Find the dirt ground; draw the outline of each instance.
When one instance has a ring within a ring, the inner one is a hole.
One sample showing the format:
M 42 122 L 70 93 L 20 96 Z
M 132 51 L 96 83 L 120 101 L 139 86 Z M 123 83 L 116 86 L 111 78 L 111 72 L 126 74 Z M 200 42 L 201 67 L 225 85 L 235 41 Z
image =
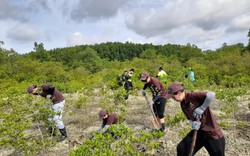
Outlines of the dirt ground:
M 101 124 L 101 122 L 98 118 L 98 113 L 101 108 L 100 95 L 95 96 L 88 105 L 80 109 L 76 109 L 74 106 L 75 101 L 81 95 L 77 94 L 72 95 L 65 95 L 67 100 L 63 118 L 65 124 L 68 132 L 69 138 L 62 142 L 58 143 L 54 146 L 40 153 L 39 156 L 67 156 L 70 152 L 72 150 L 79 146 L 83 141 L 87 137 L 98 128 Z M 222 128 L 226 141 L 226 156 L 250 156 L 250 109 L 247 107 L 250 102 L 250 95 L 246 95 L 240 99 L 237 103 L 239 110 L 235 113 L 235 118 L 225 119 L 220 117 L 220 108 L 221 102 L 217 100 L 212 104 L 211 108 L 217 119 L 217 122 L 229 122 L 233 128 Z M 135 132 L 138 131 L 154 129 L 150 121 L 151 115 L 150 111 L 146 102 L 144 98 L 138 94 L 138 96 L 129 96 L 128 103 L 126 107 L 127 111 L 127 119 L 126 117 L 127 125 L 131 127 Z M 176 147 L 179 142 L 183 139 L 179 137 L 179 132 L 186 128 L 190 126 L 187 119 L 176 126 L 167 126 L 165 136 L 159 139 L 159 141 L 161 144 L 160 148 L 151 155 L 168 156 L 172 156 L 176 155 Z M 176 115 L 180 110 L 179 103 L 169 99 L 165 108 L 165 114 L 172 115 Z M 200 156 L 208 156 L 208 152 L 203 148 L 195 155 Z M 241 128 L 237 128 L 236 126 L 238 122 L 243 122 L 247 124 Z M 8 153 L 0 153 L 0 156 L 4 156 L 8 155 Z

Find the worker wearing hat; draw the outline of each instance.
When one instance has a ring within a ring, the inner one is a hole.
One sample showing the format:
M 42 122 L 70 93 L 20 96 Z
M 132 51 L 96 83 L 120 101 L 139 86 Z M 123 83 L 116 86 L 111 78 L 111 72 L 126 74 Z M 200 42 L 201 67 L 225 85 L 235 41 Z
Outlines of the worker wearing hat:
M 149 88 L 152 93 L 153 98 L 152 99 L 152 103 L 150 104 L 153 108 L 155 114 L 159 121 L 161 125 L 161 126 L 160 130 L 164 132 L 165 128 L 165 121 L 164 116 L 166 101 L 166 91 L 163 86 L 161 82 L 157 79 L 153 77 L 149 77 L 151 76 L 146 72 L 145 72 L 141 74 L 140 79 L 141 81 L 145 83 L 143 88 L 142 95 L 145 96 L 146 96 L 145 89 Z
M 57 128 L 60 131 L 61 135 L 59 139 L 57 141 L 59 142 L 64 140 L 68 137 L 67 134 L 65 126 L 62 120 L 62 114 L 64 109 L 65 101 L 65 100 L 62 94 L 59 90 L 54 87 L 56 86 L 50 85 L 45 84 L 41 86 L 33 85 L 32 85 L 27 88 L 27 92 L 34 95 L 39 95 L 45 98 L 49 97 L 53 104 L 50 107 L 50 108 L 54 113 L 53 118 L 50 118 L 47 120 L 52 121 L 52 120 L 54 121 Z
M 118 116 L 114 113 L 109 114 L 107 111 L 108 110 L 106 110 L 104 109 L 100 110 L 99 114 L 99 118 L 103 120 L 102 124 L 99 128 L 98 131 L 104 132 L 103 133 L 107 131 L 109 127 L 113 124 L 117 124 L 119 120 Z
M 192 126 L 193 130 L 188 133 L 177 146 L 177 156 L 184 156 L 188 155 L 191 148 L 191 143 L 193 138 L 194 130 L 197 131 L 197 136 L 195 144 L 193 151 L 193 155 L 197 152 L 203 147 L 208 151 L 209 155 L 218 156 L 225 156 L 225 139 L 221 129 L 216 121 L 215 117 L 209 107 L 209 105 L 215 101 L 215 92 L 185 92 L 182 82 L 175 82 L 168 86 L 166 98 L 169 99 L 171 98 L 178 102 L 180 102 L 181 108 L 186 117 L 189 121 Z

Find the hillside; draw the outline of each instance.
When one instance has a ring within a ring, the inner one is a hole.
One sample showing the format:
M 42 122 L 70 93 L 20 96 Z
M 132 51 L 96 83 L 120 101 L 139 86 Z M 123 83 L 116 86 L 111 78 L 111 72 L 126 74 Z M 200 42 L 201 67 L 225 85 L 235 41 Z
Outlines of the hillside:
M 249 155 L 250 134 L 249 130 L 250 86 L 250 57 L 249 46 L 245 47 L 241 44 L 231 45 L 224 45 L 220 48 L 213 51 L 203 51 L 193 45 L 162 45 L 123 43 L 114 42 L 91 45 L 81 45 L 73 47 L 59 48 L 48 51 L 41 47 L 30 53 L 21 55 L 12 50 L 6 50 L 0 46 L 0 156 L 31 155 L 47 156 L 52 155 L 74 156 L 75 151 L 81 150 L 94 153 L 93 149 L 100 152 L 111 147 L 118 151 L 127 152 L 131 155 L 176 155 L 176 146 L 179 142 L 191 128 L 181 112 L 179 104 L 171 100 L 167 104 L 165 113 L 167 128 L 165 136 L 151 132 L 153 127 L 150 121 L 151 115 L 145 100 L 140 94 L 143 84 L 139 79 L 142 72 L 148 72 L 150 76 L 154 76 L 158 73 L 159 67 L 163 68 L 167 75 L 162 81 L 166 85 L 176 81 L 181 81 L 188 90 L 210 90 L 216 92 L 217 101 L 211 106 L 226 137 L 226 155 Z M 56 143 L 56 137 L 51 137 L 46 130 L 47 120 L 51 112 L 47 111 L 49 106 L 44 98 L 27 94 L 27 87 L 33 85 L 52 84 L 64 94 L 66 99 L 66 104 L 63 118 L 69 134 L 69 139 L 61 143 Z M 98 140 L 88 139 L 101 123 L 98 119 L 97 113 L 101 108 L 105 108 L 126 118 L 127 127 L 120 128 L 125 137 L 118 141 L 103 142 L 107 136 L 96 136 Z M 131 92 L 127 104 L 124 100 L 125 90 L 117 84 L 117 78 L 126 70 L 134 69 L 132 80 L 135 90 Z M 195 74 L 195 84 L 184 76 L 190 74 L 191 68 Z M 198 155 L 204 155 L 201 150 Z M 108 146 L 101 145 L 102 142 Z M 109 150 L 104 152 L 113 152 Z
M 66 141 L 57 144 L 39 153 L 38 156 L 67 156 L 71 150 L 75 149 L 80 146 L 91 133 L 96 130 L 101 123 L 97 114 L 101 108 L 102 99 L 99 92 L 97 90 L 92 97 L 89 97 L 91 102 L 86 103 L 82 109 L 76 109 L 74 106 L 77 100 L 82 94 L 66 94 L 67 103 L 64 114 L 64 121 L 67 126 L 69 137 Z M 250 100 L 250 93 L 240 98 L 236 105 L 240 108 L 235 115 L 235 118 L 229 118 L 225 119 L 220 117 L 221 112 L 220 108 L 225 104 L 220 100 L 216 100 L 211 107 L 219 123 L 223 122 L 227 122 L 233 127 L 229 128 L 222 128 L 226 139 L 226 156 L 246 156 L 250 154 L 250 130 L 249 132 L 250 124 L 250 111 L 248 107 Z M 127 112 L 126 117 L 127 125 L 136 133 L 142 131 L 151 131 L 153 127 L 150 121 L 151 115 L 145 100 L 138 92 L 137 95 L 130 96 L 127 106 L 125 107 Z M 191 128 L 187 120 L 183 120 L 174 126 L 167 126 L 165 135 L 157 140 L 160 144 L 159 149 L 152 150 L 144 149 L 146 155 L 162 155 L 171 156 L 176 155 L 176 147 L 181 138 L 180 133 Z M 172 100 L 167 102 L 165 115 L 175 116 L 180 111 L 180 107 L 178 103 Z M 208 155 L 204 148 L 195 155 L 200 156 Z M 241 127 L 237 126 L 240 122 L 244 122 L 246 125 Z M 142 144 L 138 149 L 145 148 Z M 7 152 L 1 155 L 7 155 Z M 112 95 L 110 95 L 111 100 L 112 102 Z M 112 107 L 112 103 L 108 106 Z

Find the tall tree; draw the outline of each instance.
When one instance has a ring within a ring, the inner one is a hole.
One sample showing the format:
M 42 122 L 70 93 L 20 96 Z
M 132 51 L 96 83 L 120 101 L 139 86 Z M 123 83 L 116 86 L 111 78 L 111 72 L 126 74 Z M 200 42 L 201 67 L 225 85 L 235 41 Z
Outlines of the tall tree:
M 250 42 L 250 28 L 248 34 L 249 40 L 249 44 Z
M 39 43 L 39 44 L 36 42 L 34 42 L 34 48 L 33 48 L 35 52 L 44 52 L 45 51 L 44 46 L 44 44 L 43 43 Z
M 250 28 L 248 34 L 249 40 L 248 38 L 248 43 L 247 48 L 249 52 L 250 50 Z

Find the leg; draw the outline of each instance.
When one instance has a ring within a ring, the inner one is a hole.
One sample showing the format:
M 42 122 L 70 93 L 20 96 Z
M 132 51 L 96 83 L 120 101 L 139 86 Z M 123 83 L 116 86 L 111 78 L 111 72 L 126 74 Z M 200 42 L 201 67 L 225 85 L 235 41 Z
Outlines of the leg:
M 124 88 L 126 91 L 126 95 L 124 99 L 127 100 L 128 98 L 129 88 L 129 84 L 127 80 L 124 84 Z
M 57 140 L 60 141 L 62 141 L 66 139 L 67 138 L 67 134 L 66 129 L 62 120 L 62 115 L 64 107 L 65 101 L 65 100 L 61 102 L 56 104 L 52 105 L 52 107 L 51 107 L 55 114 L 53 117 L 53 119 L 55 122 L 57 129 L 59 129 L 60 133 L 61 133 L 61 137 Z
M 155 107 L 156 107 L 158 114 L 158 116 L 161 126 L 160 130 L 163 131 L 165 130 L 165 121 L 164 116 L 165 108 L 166 100 L 167 99 L 161 98 L 157 101 L 156 102 Z
M 225 140 L 224 136 L 220 138 L 221 139 L 216 140 L 209 138 L 207 140 L 205 144 L 205 147 L 208 152 L 210 156 L 224 156 L 225 154 Z
M 191 147 L 191 145 L 193 137 L 193 132 L 195 131 L 191 130 L 193 131 L 190 131 L 182 141 L 177 145 L 177 155 L 180 156 L 187 156 L 189 154 Z M 202 139 L 203 140 L 202 134 L 199 130 L 197 133 L 197 137 L 195 147 L 193 153 L 193 155 L 203 147 L 203 143 Z
M 190 146 L 191 148 L 192 136 L 193 136 L 192 133 L 193 135 L 192 131 L 188 133 L 181 141 L 177 146 L 177 156 L 187 156 L 189 152 Z
M 133 90 L 134 88 L 132 82 L 129 81 L 129 90 Z

